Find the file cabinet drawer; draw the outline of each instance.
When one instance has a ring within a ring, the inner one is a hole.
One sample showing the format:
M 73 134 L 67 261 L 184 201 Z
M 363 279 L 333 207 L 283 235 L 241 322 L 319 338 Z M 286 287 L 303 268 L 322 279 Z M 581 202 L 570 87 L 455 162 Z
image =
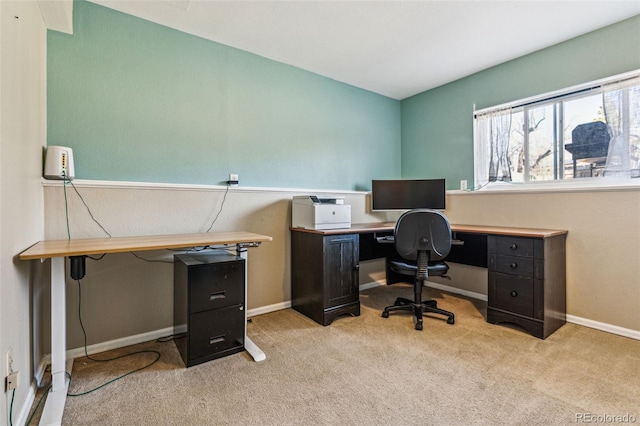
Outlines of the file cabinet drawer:
M 189 324 L 189 354 L 192 362 L 195 364 L 201 359 L 205 358 L 208 360 L 225 356 L 242 350 L 244 346 L 244 314 L 242 304 L 214 310 L 191 314 Z
M 190 304 L 190 313 L 192 313 L 244 303 L 244 259 L 239 260 L 231 256 L 229 261 L 211 264 L 201 265 L 197 268 L 193 268 L 190 272 L 191 287 L 189 292 Z M 228 285 L 231 281 L 235 285 Z

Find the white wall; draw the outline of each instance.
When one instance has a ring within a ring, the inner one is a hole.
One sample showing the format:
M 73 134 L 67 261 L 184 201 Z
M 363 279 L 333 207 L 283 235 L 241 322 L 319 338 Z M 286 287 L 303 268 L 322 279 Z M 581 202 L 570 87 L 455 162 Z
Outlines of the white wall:
M 13 369 L 21 372 L 13 406 L 13 420 L 15 424 L 25 420 L 33 395 L 31 384 L 33 369 L 32 346 L 32 329 L 31 292 L 40 290 L 34 288 L 31 279 L 38 279 L 38 266 L 17 260 L 16 255 L 43 237 L 43 192 L 40 180 L 42 151 L 46 138 L 46 31 L 37 2 L 28 1 L 0 1 L 0 255 L 0 378 L 7 376 L 6 354 L 10 347 L 13 351 Z M 0 424 L 8 424 L 9 407 L 12 393 L 3 393 L 5 401 L 0 407 Z M 37 342 L 34 349 L 38 351 Z
M 567 294 L 569 315 L 640 332 L 640 261 L 640 190 L 620 192 L 581 192 L 524 194 L 452 193 L 448 195 L 447 215 L 453 223 L 567 229 Z M 90 345 L 169 328 L 172 322 L 172 264 L 144 262 L 129 254 L 109 255 L 100 261 L 87 260 L 87 276 L 82 281 L 83 320 L 88 332 Z M 156 234 L 205 231 L 220 207 L 225 189 L 212 187 L 181 188 L 106 186 L 77 181 L 75 185 L 96 218 L 113 236 Z M 289 230 L 292 196 L 314 191 L 250 190 L 241 188 L 230 191 L 213 230 L 244 230 L 272 236 L 274 240 L 250 251 L 248 309 L 255 311 L 284 308 L 290 300 L 290 245 Z M 46 238 L 63 240 L 67 236 L 63 190 L 59 184 L 45 187 L 46 221 Z M 68 186 L 69 221 L 72 238 L 103 236 L 73 189 Z M 486 270 L 453 264 L 453 280 L 443 283 L 473 293 L 486 294 Z M 368 195 L 360 192 L 345 192 L 346 202 L 352 204 L 353 223 L 395 220 L 398 214 L 368 212 Z M 69 348 L 78 348 L 83 344 L 77 317 L 77 283 L 68 282 L 68 314 Z M 384 262 L 367 262 L 361 273 L 361 285 L 376 280 L 384 282 Z M 138 253 L 145 258 L 171 260 L 173 252 Z

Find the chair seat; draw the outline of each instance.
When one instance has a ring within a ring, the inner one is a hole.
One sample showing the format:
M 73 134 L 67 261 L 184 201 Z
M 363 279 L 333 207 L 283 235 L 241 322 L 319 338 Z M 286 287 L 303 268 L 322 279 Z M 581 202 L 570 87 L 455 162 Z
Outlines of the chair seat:
M 392 271 L 400 274 L 414 276 L 416 275 L 417 265 L 413 264 L 400 260 L 392 260 L 394 261 L 389 261 L 389 265 Z M 430 276 L 443 276 L 449 271 L 449 266 L 445 262 L 437 261 L 435 262 L 430 262 L 428 266 L 428 272 Z

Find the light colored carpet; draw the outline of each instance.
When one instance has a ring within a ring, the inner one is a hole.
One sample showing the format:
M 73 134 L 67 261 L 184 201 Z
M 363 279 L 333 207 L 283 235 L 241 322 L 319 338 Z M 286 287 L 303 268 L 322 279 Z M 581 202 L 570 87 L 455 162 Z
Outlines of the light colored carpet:
M 539 340 L 517 329 L 485 323 L 486 303 L 432 290 L 424 291 L 438 300 L 439 306 L 456 314 L 456 325 L 449 325 L 442 319 L 425 318 L 424 331 L 415 331 L 409 314 L 397 313 L 384 320 L 380 311 L 400 296 L 412 298 L 412 287 L 402 284 L 378 287 L 361 292 L 362 315 L 358 317 L 342 317 L 326 328 L 290 309 L 254 317 L 248 327 L 248 335 L 268 355 L 265 361 L 256 363 L 244 352 L 185 369 L 173 343 L 150 342 L 93 356 L 97 358 L 144 349 L 159 350 L 162 358 L 154 365 L 85 396 L 68 397 L 63 419 L 65 425 L 395 425 L 564 425 L 574 423 L 586 415 L 632 415 L 640 423 L 640 342 L 568 323 L 545 340 Z M 117 375 L 136 368 L 153 359 L 153 355 L 141 355 L 105 364 L 79 358 L 75 360 L 71 392 L 78 393 L 91 389 Z

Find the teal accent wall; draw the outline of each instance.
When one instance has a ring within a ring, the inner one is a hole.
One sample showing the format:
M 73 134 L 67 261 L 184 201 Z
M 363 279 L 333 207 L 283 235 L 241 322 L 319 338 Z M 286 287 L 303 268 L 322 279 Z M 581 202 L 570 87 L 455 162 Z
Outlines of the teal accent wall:
M 401 107 L 398 101 L 249 53 L 177 31 L 88 2 L 76 1 L 74 5 L 74 35 L 49 31 L 47 44 L 48 144 L 72 147 L 74 154 L 76 178 L 101 180 L 201 184 L 219 184 L 226 181 L 229 173 L 239 173 L 241 186 L 368 190 L 373 178 L 399 178 L 401 173 Z
M 621 22 L 505 63 L 406 99 L 401 102 L 402 140 L 402 177 L 446 177 L 448 189 L 459 189 L 460 180 L 467 179 L 471 188 L 473 180 L 473 105 L 480 109 L 580 84 L 640 68 L 640 15 Z

